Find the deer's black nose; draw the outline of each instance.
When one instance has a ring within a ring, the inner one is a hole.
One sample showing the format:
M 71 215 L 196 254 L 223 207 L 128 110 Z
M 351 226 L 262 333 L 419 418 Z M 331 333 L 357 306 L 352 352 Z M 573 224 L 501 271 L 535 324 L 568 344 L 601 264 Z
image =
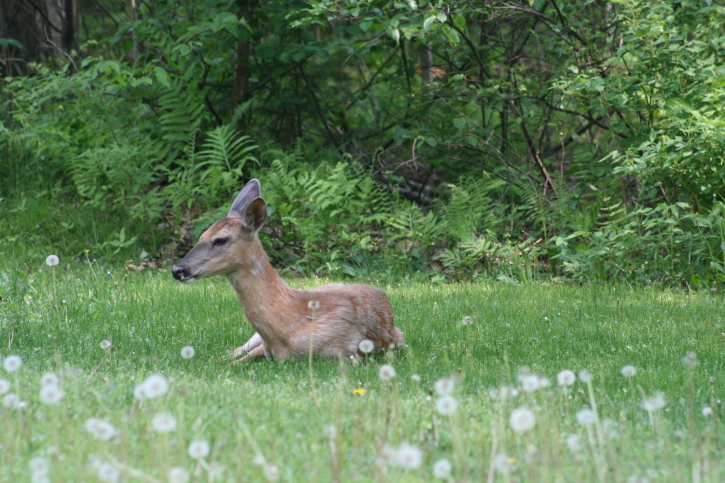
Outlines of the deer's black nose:
M 173 277 L 177 280 L 183 280 L 189 278 L 189 274 L 185 266 L 179 265 L 177 265 L 173 267 L 172 272 Z

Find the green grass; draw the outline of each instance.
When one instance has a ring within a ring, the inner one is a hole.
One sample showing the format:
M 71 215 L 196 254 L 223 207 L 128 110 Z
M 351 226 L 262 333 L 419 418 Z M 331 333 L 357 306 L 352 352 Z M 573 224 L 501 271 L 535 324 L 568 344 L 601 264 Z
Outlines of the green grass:
M 184 466 L 192 475 L 191 481 L 213 481 L 209 468 L 224 467 L 216 481 L 261 481 L 266 477 L 262 460 L 279 468 L 279 481 L 433 481 L 432 464 L 443 457 L 453 463 L 452 481 L 486 481 L 491 470 L 494 481 L 628 481 L 632 475 L 646 475 L 649 481 L 724 481 L 722 424 L 700 411 L 710 405 L 719 418 L 725 373 L 723 358 L 725 302 L 719 293 L 689 293 L 619 285 L 579 287 L 505 284 L 451 285 L 402 284 L 383 287 L 390 295 L 398 325 L 404 330 L 409 348 L 356 366 L 319 360 L 312 363 L 319 408 L 313 401 L 307 361 L 265 361 L 228 367 L 218 359 L 253 334 L 229 284 L 220 277 L 186 286 L 173 281 L 169 273 L 133 272 L 127 275 L 116 269 L 62 261 L 59 266 L 26 273 L 11 269 L 0 272 L 0 354 L 19 354 L 25 362 L 17 373 L 1 374 L 28 405 L 23 409 L 0 408 L 0 481 L 30 481 L 29 459 L 43 455 L 51 464 L 51 481 L 98 481 L 90 464 L 95 460 L 112 461 L 128 481 L 166 481 L 169 467 Z M 589 387 L 578 380 L 567 395 L 556 386 L 556 374 L 563 369 L 592 371 L 592 391 L 598 406 L 599 424 L 585 428 L 577 423 L 575 413 L 591 404 Z M 523 366 L 552 380 L 551 387 L 505 400 L 491 398 L 490 389 L 518 385 L 517 374 Z M 404 441 L 424 451 L 422 467 L 410 470 L 383 463 L 386 444 L 397 448 Z M 460 405 L 452 418 L 436 414 L 433 387 L 438 378 L 458 377 L 454 396 Z M 136 401 L 133 388 L 151 374 L 163 374 L 171 381 L 169 393 L 159 399 Z M 66 394 L 61 404 L 49 406 L 38 401 L 40 375 L 57 371 Z M 507 423 L 512 409 L 530 407 L 537 418 L 533 431 L 514 434 Z M 83 426 L 93 416 L 110 422 L 119 432 L 111 441 L 97 441 Z M 178 427 L 165 436 L 151 430 L 150 419 L 162 409 L 176 416 Z M 668 406 L 654 414 L 654 428 L 641 404 L 643 395 L 663 391 Z M 211 454 L 199 465 L 186 452 L 195 438 L 210 442 Z M 491 468 L 495 455 L 504 453 L 516 467 L 509 475 Z M 395 367 L 398 376 L 391 385 L 380 381 L 377 370 L 385 362 Z M 564 442 L 571 433 L 580 435 L 583 449 L 574 454 Z M 689 350 L 697 353 L 697 363 L 690 373 L 681 360 Z M 113 341 L 113 353 L 91 374 L 107 353 L 98 344 L 104 339 Z M 624 379 L 619 370 L 630 363 L 638 370 L 633 379 Z M 183 360 L 179 350 L 190 344 L 197 350 L 194 359 Z M 326 283 L 321 280 L 291 281 L 300 288 Z M 460 320 L 468 314 L 475 323 L 464 327 Z M 334 424 L 336 435 L 328 439 L 325 428 Z

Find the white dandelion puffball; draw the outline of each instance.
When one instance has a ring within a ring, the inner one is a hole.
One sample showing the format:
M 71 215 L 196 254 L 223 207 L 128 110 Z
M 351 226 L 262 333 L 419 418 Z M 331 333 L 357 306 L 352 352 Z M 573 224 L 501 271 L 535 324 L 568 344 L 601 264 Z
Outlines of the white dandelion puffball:
M 195 350 L 193 346 L 186 346 L 181 349 L 181 354 L 182 358 L 186 359 L 190 359 L 194 357 L 195 355 Z
M 448 459 L 442 458 L 435 462 L 433 466 L 433 473 L 434 477 L 441 479 L 445 479 L 449 478 L 452 471 L 452 466 Z
M 135 387 L 133 392 L 135 399 L 142 401 L 143 400 L 147 399 L 146 393 L 146 389 L 143 383 L 136 386 Z
M 576 413 L 576 418 L 579 424 L 586 426 L 595 423 L 595 414 L 590 408 L 586 408 L 581 410 Z
M 3 362 L 4 369 L 8 372 L 15 372 L 19 370 L 22 364 L 22 360 L 20 356 L 15 355 L 11 355 L 6 358 Z
M 418 469 L 422 463 L 423 457 L 422 450 L 407 443 L 403 443 L 394 453 L 394 457 L 392 459 L 392 463 L 400 467 L 407 469 Z
M 702 414 L 704 417 L 708 417 L 712 415 L 712 409 L 709 407 L 704 407 L 702 410 Z
M 421 376 L 417 374 L 413 374 L 412 376 L 411 374 L 411 380 L 416 383 L 419 383 L 421 380 Z
M 325 436 L 329 439 L 333 439 L 336 438 L 337 434 L 337 430 L 335 425 L 328 425 L 324 428 L 324 432 Z
M 201 440 L 196 440 L 191 443 L 188 449 L 188 453 L 191 458 L 196 459 L 202 459 L 209 455 L 210 447 L 207 441 Z
M 494 460 L 494 468 L 501 473 L 506 474 L 510 473 L 514 469 L 515 465 L 515 459 L 508 456 L 504 454 L 498 454 Z
M 440 414 L 446 416 L 452 415 L 456 412 L 458 405 L 457 401 L 452 395 L 448 395 L 439 398 L 436 402 L 436 411 Z
M 138 400 L 149 399 L 154 399 L 162 396 L 167 393 L 169 388 L 167 379 L 162 375 L 151 375 L 143 383 L 134 390 L 134 394 Z
M 570 370 L 564 370 L 559 372 L 557 376 L 557 381 L 559 386 L 563 387 L 570 386 L 575 383 L 576 377 L 574 372 Z
M 65 396 L 65 392 L 56 385 L 45 385 L 40 388 L 39 398 L 41 403 L 49 405 L 54 405 L 59 403 Z
M 372 352 L 374 348 L 374 346 L 373 342 L 367 339 L 363 339 L 359 344 L 359 347 L 360 351 L 366 354 L 368 354 Z
M 106 349 L 110 348 L 112 346 L 112 342 L 109 340 L 104 340 L 100 342 L 100 348 L 105 350 Z
M 319 301 L 314 300 L 310 300 L 308 303 L 308 308 L 315 310 L 319 309 L 320 305 Z
M 99 418 L 89 418 L 84 424 L 85 429 L 91 433 L 96 439 L 103 441 L 107 441 L 111 439 L 117 433 L 113 425 Z
M 453 391 L 455 387 L 455 380 L 451 378 L 442 378 L 437 380 L 434 386 L 436 393 L 440 396 L 446 396 L 450 395 Z
M 122 476 L 121 471 L 109 462 L 103 462 L 98 466 L 97 473 L 99 480 L 109 483 L 115 483 L 120 482 Z
M 158 413 L 152 418 L 152 427 L 154 431 L 161 433 L 165 433 L 173 431 L 176 427 L 177 423 L 175 418 L 171 414 L 164 412 Z
M 18 395 L 14 393 L 9 393 L 4 396 L 3 401 L 3 406 L 10 409 L 16 409 L 20 407 L 22 401 Z
M 46 458 L 37 456 L 30 459 L 29 466 L 34 480 L 36 476 L 43 476 L 48 475 L 50 470 L 50 466 Z
M 578 435 L 574 434 L 570 434 L 566 439 L 566 443 L 571 452 L 578 452 L 581 450 L 582 446 L 581 441 Z
M 279 477 L 279 468 L 272 464 L 265 464 L 263 470 L 264 474 L 268 481 L 277 481 Z
M 379 378 L 384 381 L 389 381 L 396 377 L 397 374 L 394 368 L 391 365 L 385 364 L 379 367 Z
M 689 351 L 686 355 L 682 360 L 683 364 L 689 367 L 693 367 L 697 362 L 696 352 Z
M 527 432 L 534 428 L 535 424 L 535 417 L 533 412 L 526 408 L 519 408 L 512 411 L 509 421 L 512 430 L 518 433 L 522 433 Z
M 10 382 L 4 379 L 0 379 L 0 395 L 4 395 L 5 394 L 11 389 L 11 385 Z
M 186 469 L 182 467 L 174 467 L 169 470 L 168 475 L 167 474 L 169 483 L 188 483 L 190 480 L 190 475 Z
M 662 392 L 657 392 L 652 396 L 645 398 L 642 404 L 643 408 L 650 413 L 652 413 L 661 409 L 667 404 L 665 400 Z
M 627 365 L 622 368 L 621 371 L 622 376 L 627 377 L 631 377 L 635 375 L 636 371 L 635 367 L 631 365 Z
M 470 316 L 464 316 L 462 320 L 462 324 L 463 326 L 472 325 L 473 323 L 473 321 Z
M 40 382 L 41 386 L 56 386 L 59 384 L 59 380 L 58 376 L 54 373 L 46 373 L 41 377 Z
M 58 256 L 54 255 L 51 255 L 46 258 L 46 264 L 49 266 L 56 266 L 59 264 L 59 260 Z
M 540 388 L 539 381 L 540 383 L 539 376 L 531 374 L 519 377 L 522 384 L 522 390 L 527 393 L 536 391 Z
M 591 374 L 588 370 L 584 369 L 580 371 L 579 372 L 579 378 L 583 383 L 587 384 L 591 382 L 593 378 L 592 374 Z

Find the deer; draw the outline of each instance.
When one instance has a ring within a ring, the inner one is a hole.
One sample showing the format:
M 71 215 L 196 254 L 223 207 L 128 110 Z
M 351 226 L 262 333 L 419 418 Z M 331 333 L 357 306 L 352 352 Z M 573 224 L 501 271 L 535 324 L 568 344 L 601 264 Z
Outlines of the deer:
M 320 286 L 307 290 L 298 290 L 291 287 L 280 277 L 272 266 L 258 236 L 267 219 L 267 205 L 261 194 L 261 185 L 257 179 L 251 179 L 236 197 L 226 217 L 216 222 L 201 235 L 197 243 L 172 270 L 174 279 L 187 284 L 204 278 L 220 275 L 226 276 L 234 289 L 247 319 L 256 332 L 247 342 L 225 357 L 235 363 L 264 358 L 293 359 L 312 353 L 316 356 L 330 359 L 343 358 L 359 361 L 366 356 L 360 349 L 360 341 L 367 340 L 373 342 L 373 353 L 381 353 L 392 348 L 405 347 L 404 334 L 395 324 L 391 305 L 387 295 L 383 290 L 367 284 L 337 284 Z

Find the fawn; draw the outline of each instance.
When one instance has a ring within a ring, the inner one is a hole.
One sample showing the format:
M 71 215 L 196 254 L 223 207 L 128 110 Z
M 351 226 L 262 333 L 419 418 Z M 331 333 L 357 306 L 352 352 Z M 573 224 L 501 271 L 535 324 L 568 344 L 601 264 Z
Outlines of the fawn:
M 402 331 L 395 326 L 391 306 L 385 292 L 372 286 L 361 284 L 320 286 L 309 290 L 296 290 L 287 285 L 273 269 L 257 235 L 267 219 L 266 202 L 260 196 L 260 182 L 253 178 L 238 194 L 226 218 L 216 222 L 202 234 L 198 242 L 179 264 L 173 267 L 172 274 L 175 279 L 188 284 L 205 277 L 225 274 L 234 288 L 247 318 L 257 332 L 247 342 L 227 356 L 238 362 L 256 358 L 273 356 L 280 359 L 294 358 L 307 354 L 311 344 L 313 353 L 326 358 L 351 357 L 359 360 L 363 356 L 358 345 L 365 338 L 373 342 L 375 352 L 405 345 Z

